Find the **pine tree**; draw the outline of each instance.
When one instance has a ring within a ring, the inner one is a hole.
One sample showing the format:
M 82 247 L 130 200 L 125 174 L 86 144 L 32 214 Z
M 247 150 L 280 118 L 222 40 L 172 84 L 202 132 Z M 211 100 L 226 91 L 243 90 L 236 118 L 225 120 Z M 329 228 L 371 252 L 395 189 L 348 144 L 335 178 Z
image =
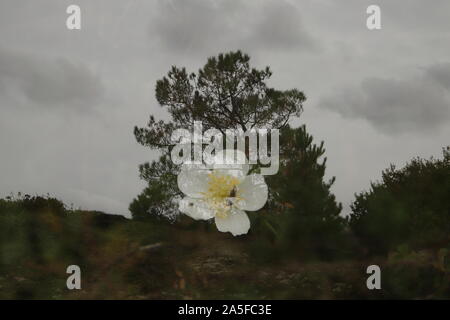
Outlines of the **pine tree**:
M 268 209 L 269 215 L 260 215 L 261 219 L 268 219 L 263 223 L 271 225 L 278 241 L 288 250 L 289 254 L 316 255 L 322 258 L 332 258 L 340 255 L 345 239 L 344 232 L 345 220 L 339 215 L 342 209 L 341 204 L 336 202 L 335 196 L 331 193 L 330 189 L 335 180 L 334 176 L 328 181 L 324 181 L 327 157 L 323 157 L 325 152 L 323 140 L 318 146 L 313 141 L 313 137 L 307 133 L 305 125 L 292 130 L 288 125 L 281 131 L 280 152 L 280 170 L 278 174 L 267 178 L 268 183 L 272 191 L 272 197 Z
M 295 89 L 283 91 L 270 88 L 266 82 L 272 74 L 268 66 L 263 70 L 258 70 L 250 67 L 249 56 L 240 52 L 235 51 L 209 58 L 205 66 L 196 73 L 188 74 L 185 68 L 172 67 L 166 76 L 156 82 L 156 98 L 160 105 L 168 110 L 171 117 L 170 122 L 158 121 L 151 115 L 147 127 L 141 128 L 135 127 L 134 132 L 137 142 L 143 145 L 162 152 L 161 160 L 140 165 L 140 177 L 149 183 L 148 187 L 131 203 L 130 208 L 134 218 L 142 218 L 151 214 L 164 215 L 172 219 L 178 214 L 174 200 L 179 194 L 176 183 L 176 175 L 179 169 L 170 160 L 171 133 L 178 128 L 192 130 L 194 121 L 202 121 L 204 130 L 211 128 L 219 129 L 224 134 L 226 129 L 239 129 L 245 132 L 254 128 L 264 127 L 281 129 L 286 126 L 291 116 L 299 116 L 302 111 L 302 105 L 306 98 L 303 93 Z

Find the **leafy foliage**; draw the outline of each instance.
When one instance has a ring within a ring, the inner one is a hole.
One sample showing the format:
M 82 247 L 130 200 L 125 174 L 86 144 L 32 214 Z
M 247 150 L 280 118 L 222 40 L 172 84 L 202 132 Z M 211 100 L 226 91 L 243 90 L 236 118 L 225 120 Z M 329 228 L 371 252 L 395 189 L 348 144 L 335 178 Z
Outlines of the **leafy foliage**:
M 439 247 L 449 243 L 450 239 L 450 204 L 449 200 L 450 180 L 450 154 L 448 146 L 443 152 L 443 159 L 432 159 L 426 160 L 418 158 L 414 159 L 402 169 L 396 169 L 393 165 L 382 173 L 382 182 L 372 183 L 370 191 L 357 194 L 356 199 L 352 205 L 352 213 L 350 221 L 351 228 L 357 237 L 374 253 L 384 253 L 395 248 L 400 245 L 405 244 L 412 248 L 431 246 Z

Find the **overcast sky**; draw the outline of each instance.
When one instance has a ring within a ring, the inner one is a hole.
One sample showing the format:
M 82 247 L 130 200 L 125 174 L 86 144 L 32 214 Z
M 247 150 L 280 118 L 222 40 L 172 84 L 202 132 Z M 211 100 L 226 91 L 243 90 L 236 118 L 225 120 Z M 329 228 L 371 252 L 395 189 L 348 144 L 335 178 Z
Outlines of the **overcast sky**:
M 160 118 L 167 117 L 154 99 L 154 85 L 174 64 L 195 71 L 205 63 L 207 57 L 226 51 L 241 49 L 250 55 L 255 67 L 270 66 L 274 74 L 269 85 L 279 89 L 299 88 L 308 97 L 301 117 L 290 122 L 296 126 L 304 123 L 317 142 L 324 140 L 328 159 L 327 177 L 337 176 L 333 190 L 346 212 L 355 192 L 370 188 L 370 182 L 381 178 L 381 171 L 391 163 L 401 166 L 413 157 L 441 156 L 441 147 L 450 144 L 450 0 L 439 0 L 379 1 L 350 0 L 342 1 L 320 0 L 292 1 L 132 0 L 73 0 L 69 1 L 1 0 L 0 5 L 0 198 L 17 191 L 33 194 L 51 194 L 76 207 L 129 216 L 128 205 L 146 184 L 138 178 L 138 165 L 156 158 L 156 153 L 136 144 L 133 134 L 133 125 L 144 126 L 150 114 Z M 381 7 L 382 30 L 369 31 L 366 27 L 366 7 L 374 3 Z M 81 7 L 82 30 L 67 30 L 66 25 L 66 7 L 74 3 Z

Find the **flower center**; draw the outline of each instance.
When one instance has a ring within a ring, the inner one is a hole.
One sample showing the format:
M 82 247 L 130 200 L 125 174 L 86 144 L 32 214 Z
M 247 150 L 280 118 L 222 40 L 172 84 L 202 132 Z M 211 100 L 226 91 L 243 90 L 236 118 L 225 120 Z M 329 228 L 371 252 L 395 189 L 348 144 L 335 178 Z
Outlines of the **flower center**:
M 231 210 L 232 202 L 230 198 L 237 198 L 237 187 L 241 181 L 239 179 L 233 176 L 225 174 L 221 174 L 213 171 L 207 176 L 209 177 L 208 184 L 208 188 L 204 195 L 205 198 L 213 209 L 216 211 L 216 216 L 220 218 L 226 218 L 229 214 Z

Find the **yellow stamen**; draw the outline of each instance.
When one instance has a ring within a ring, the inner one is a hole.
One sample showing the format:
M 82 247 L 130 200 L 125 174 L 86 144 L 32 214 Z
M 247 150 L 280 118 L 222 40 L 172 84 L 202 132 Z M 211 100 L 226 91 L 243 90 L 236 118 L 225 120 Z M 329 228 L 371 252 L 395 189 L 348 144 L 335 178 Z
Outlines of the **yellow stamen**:
M 237 191 L 237 186 L 241 181 L 237 178 L 231 175 L 221 174 L 216 172 L 212 172 L 207 176 L 209 177 L 208 186 L 208 190 L 204 193 L 204 197 L 215 210 L 216 212 L 216 216 L 220 218 L 226 218 L 229 214 L 231 210 L 231 204 L 227 202 L 227 198 L 237 198 L 236 189 Z

